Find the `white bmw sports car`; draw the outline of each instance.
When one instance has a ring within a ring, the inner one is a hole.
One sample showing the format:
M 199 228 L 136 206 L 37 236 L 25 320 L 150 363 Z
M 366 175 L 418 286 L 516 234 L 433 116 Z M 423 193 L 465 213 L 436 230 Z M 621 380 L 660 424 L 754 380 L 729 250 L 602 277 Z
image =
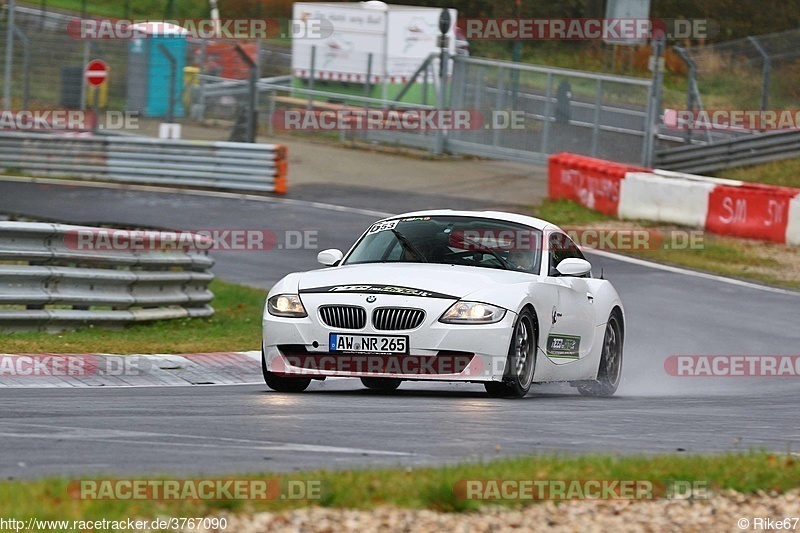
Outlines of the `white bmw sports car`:
M 392 391 L 404 380 L 427 380 L 481 382 L 492 397 L 524 397 L 534 382 L 569 381 L 582 395 L 609 396 L 616 392 L 621 376 L 625 314 L 619 296 L 609 281 L 592 277 L 591 266 L 574 242 L 558 227 L 536 218 L 507 213 L 437 210 L 409 213 L 384 219 L 371 225 L 346 254 L 334 249 L 319 252 L 318 261 L 329 268 L 289 274 L 276 284 L 268 295 L 263 317 L 262 367 L 267 386 L 281 392 L 301 392 L 314 380 L 332 376 L 357 377 L 370 389 Z

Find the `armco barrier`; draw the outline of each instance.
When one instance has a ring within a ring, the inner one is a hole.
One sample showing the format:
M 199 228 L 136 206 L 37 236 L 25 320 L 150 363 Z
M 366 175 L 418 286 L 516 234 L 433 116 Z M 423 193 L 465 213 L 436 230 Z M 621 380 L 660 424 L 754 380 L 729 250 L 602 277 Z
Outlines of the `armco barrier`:
M 551 198 L 567 198 L 604 213 L 626 219 L 638 219 L 700 227 L 719 234 L 800 245 L 800 189 L 780 187 L 659 170 L 628 171 L 618 178 L 619 168 L 629 166 L 612 163 L 603 164 L 597 160 L 571 154 L 559 154 L 550 158 L 549 179 Z
M 578 202 L 585 206 L 609 215 L 617 216 L 620 193 L 620 182 L 624 179 L 626 172 L 639 172 L 648 170 L 641 167 L 611 162 L 580 155 L 565 153 L 559 153 L 550 157 L 548 174 L 549 188 L 549 198 L 554 199 L 566 199 Z
M 131 136 L 71 136 L 53 133 L 6 132 L 0 132 L 0 170 L 14 170 L 28 174 L 58 177 L 72 177 L 138 184 L 192 187 L 244 191 L 285 193 L 287 188 L 287 151 L 284 145 L 178 140 Z
M 128 323 L 172 318 L 212 316 L 214 310 L 208 303 L 214 298 L 208 286 L 214 277 L 208 270 L 214 261 L 204 253 L 177 249 L 137 250 L 131 232 L 55 224 L 0 222 L 0 331 L 58 330 L 92 325 L 119 326 Z M 114 231 L 116 250 L 81 250 L 74 237 L 79 232 Z M 136 232 L 140 237 L 148 232 Z

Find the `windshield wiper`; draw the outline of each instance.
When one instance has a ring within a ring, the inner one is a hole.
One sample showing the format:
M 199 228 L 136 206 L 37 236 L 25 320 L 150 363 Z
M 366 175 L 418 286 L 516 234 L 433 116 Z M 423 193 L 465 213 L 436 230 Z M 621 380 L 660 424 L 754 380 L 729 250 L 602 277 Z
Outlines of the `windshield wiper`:
M 428 260 L 416 247 L 408 238 L 399 231 L 393 228 L 391 228 L 392 233 L 394 234 L 403 247 L 408 250 L 424 262 L 429 262 Z
M 500 264 L 504 269 L 509 270 L 510 268 L 504 259 L 494 250 L 490 247 L 485 246 L 478 242 L 466 236 L 462 235 L 461 237 L 464 242 L 470 244 L 475 247 L 476 251 L 487 252 L 497 259 Z

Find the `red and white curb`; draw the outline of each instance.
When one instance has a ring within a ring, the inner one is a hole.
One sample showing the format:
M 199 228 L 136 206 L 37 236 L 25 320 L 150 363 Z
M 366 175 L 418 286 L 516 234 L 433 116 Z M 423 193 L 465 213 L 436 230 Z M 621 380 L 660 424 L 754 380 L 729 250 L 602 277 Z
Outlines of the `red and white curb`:
M 194 353 L 186 354 L 136 354 L 126 355 L 104 354 L 0 354 L 0 388 L 59 387 L 173 386 L 188 385 L 225 385 L 255 383 L 263 383 L 260 351 L 242 352 Z
M 655 169 L 649 169 L 562 152 L 549 158 L 549 197 L 553 199 L 564 198 L 578 202 L 587 207 L 621 219 L 646 220 L 702 228 L 717 234 L 765 240 L 800 246 L 800 189 L 774 186 L 701 176 Z

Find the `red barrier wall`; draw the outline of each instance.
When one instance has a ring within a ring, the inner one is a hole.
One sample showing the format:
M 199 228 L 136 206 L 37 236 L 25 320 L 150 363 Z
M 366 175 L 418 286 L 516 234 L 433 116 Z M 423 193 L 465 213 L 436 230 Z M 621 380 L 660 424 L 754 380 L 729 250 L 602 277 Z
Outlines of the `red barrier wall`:
M 719 234 L 781 242 L 786 242 L 786 232 L 789 214 L 789 204 L 792 198 L 798 195 L 798 190 L 794 189 L 754 184 L 747 184 L 740 186 L 718 186 L 710 193 L 706 229 Z
M 625 164 L 606 161 L 585 156 L 567 153 L 561 153 L 550 156 L 548 168 L 549 194 L 550 199 L 569 199 L 608 215 L 616 216 L 619 202 L 620 182 L 627 172 L 649 172 L 646 168 Z

